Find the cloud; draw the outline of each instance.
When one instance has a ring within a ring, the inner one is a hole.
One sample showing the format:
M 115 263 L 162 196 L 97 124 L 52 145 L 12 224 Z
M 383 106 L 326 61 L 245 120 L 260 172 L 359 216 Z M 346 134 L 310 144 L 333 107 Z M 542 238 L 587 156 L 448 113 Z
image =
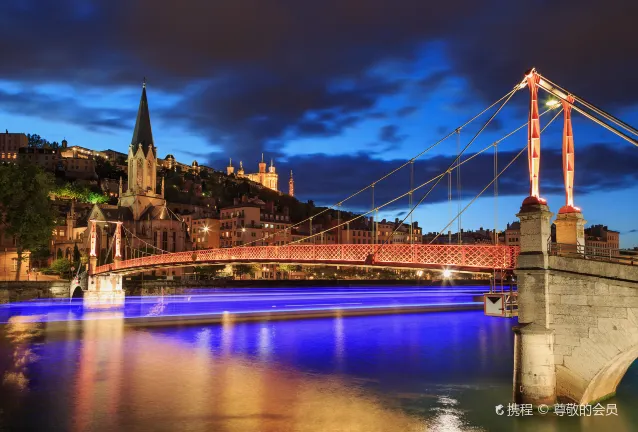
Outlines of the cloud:
M 635 44 L 635 39 L 625 30 L 632 27 L 638 14 L 638 3 L 633 0 L 617 0 L 606 6 L 595 0 L 578 1 L 576 8 L 574 2 L 487 2 L 482 13 L 469 20 L 461 18 L 458 23 L 459 32 L 449 33 L 447 51 L 453 70 L 468 79 L 478 94 L 492 96 L 504 93 L 523 78 L 524 72 L 533 67 L 556 83 L 591 102 L 609 107 L 630 105 L 636 102 L 636 94 L 625 90 L 632 86 L 638 61 L 635 57 L 627 58 L 627 54 Z
M 43 119 L 60 121 L 79 124 L 90 130 L 98 131 L 131 130 L 136 114 L 136 108 L 128 109 L 122 109 L 89 107 L 84 105 L 74 98 L 70 97 L 53 95 L 30 90 L 24 91 L 10 92 L 0 89 L 0 109 L 10 113 L 28 116 L 37 116 Z
M 404 141 L 408 137 L 405 135 L 399 135 L 399 127 L 396 125 L 385 125 L 380 129 L 379 134 L 379 140 L 383 142 L 396 145 Z
M 293 167 L 298 192 L 301 199 L 312 199 L 320 205 L 331 205 L 375 181 L 384 173 L 388 173 L 405 162 L 401 160 L 387 161 L 371 158 L 369 154 L 360 153 L 355 155 L 333 156 L 319 154 L 287 158 L 287 165 Z M 581 147 L 576 159 L 576 174 L 575 185 L 576 197 L 595 192 L 621 189 L 638 182 L 638 171 L 634 170 L 638 163 L 638 152 L 628 147 L 609 147 L 603 143 Z M 493 179 L 493 155 L 486 151 L 461 167 L 463 197 L 473 198 Z M 543 195 L 562 194 L 564 190 L 563 183 L 561 149 L 545 148 L 542 154 L 542 168 L 541 191 Z M 527 173 L 526 153 L 524 152 L 499 179 L 499 195 L 525 197 L 529 187 Z M 377 205 L 388 201 L 409 190 L 409 172 L 407 167 L 375 186 L 375 201 Z M 436 156 L 414 162 L 414 184 L 419 185 L 446 170 L 452 161 L 452 156 Z M 364 211 L 370 208 L 372 200 L 371 190 L 369 189 L 343 205 L 351 210 Z M 424 203 L 447 201 L 447 182 L 446 179 L 434 188 Z M 503 168 L 519 152 L 503 151 L 499 153 L 499 168 Z M 414 193 L 415 202 L 425 194 L 433 182 Z M 407 206 L 408 197 L 392 205 L 388 209 L 399 209 Z
M 265 150 L 275 152 L 293 138 L 335 136 L 367 119 L 387 118 L 379 101 L 417 87 L 421 97 L 463 77 L 471 86 L 449 102 L 466 109 L 469 102 L 494 99 L 509 90 L 529 67 L 537 66 L 540 71 L 572 91 L 606 108 L 636 103 L 635 91 L 630 93 L 638 60 L 632 55 L 635 42 L 628 32 L 638 11 L 638 3 L 632 0 L 617 0 L 612 8 L 594 0 L 577 2 L 530 3 L 487 1 L 438 2 L 425 7 L 421 0 L 403 0 L 399 8 L 393 0 L 351 0 L 312 2 L 281 0 L 183 0 L 178 7 L 170 0 L 139 0 L 135 2 L 60 0 L 54 2 L 6 1 L 0 19 L 0 50 L 7 61 L 0 62 L 0 80 L 22 83 L 69 83 L 106 92 L 125 86 L 137 86 L 143 75 L 149 76 L 149 99 L 152 106 L 155 90 L 182 97 L 177 105 L 165 108 L 162 115 L 236 157 L 245 158 Z M 120 128 L 132 118 L 117 110 L 98 114 L 87 108 L 88 120 L 72 108 L 57 105 L 50 112 L 36 106 L 34 111 L 97 129 Z M 440 44 L 441 52 L 421 65 L 423 50 L 429 44 Z M 389 63 L 408 74 L 379 72 Z M 405 107 L 397 112 L 398 117 L 409 115 L 412 107 Z
M 418 106 L 406 106 L 401 108 L 396 111 L 396 115 L 401 118 L 410 116 L 418 110 Z
M 297 137 L 335 135 L 364 118 L 383 114 L 376 105 L 381 98 L 401 92 L 403 83 L 374 71 L 375 66 L 389 59 L 399 63 L 414 61 L 424 41 L 437 38 L 456 26 L 449 18 L 471 17 L 480 6 L 468 0 L 444 3 L 428 8 L 428 13 L 414 13 L 423 7 L 419 0 L 405 0 L 399 9 L 391 0 L 349 0 L 308 3 L 287 1 L 230 0 L 211 2 L 203 0 L 186 0 L 178 7 L 170 0 L 143 0 L 131 2 L 61 0 L 53 3 L 8 2 L 0 18 L 0 52 L 12 61 L 0 62 L 0 79 L 24 83 L 53 82 L 108 90 L 120 86 L 137 86 L 143 75 L 149 76 L 149 99 L 151 104 L 154 90 L 183 95 L 182 103 L 166 113 L 171 119 L 239 157 L 246 157 L 259 151 L 279 148 L 282 142 Z M 329 120 L 311 118 L 329 111 L 335 117 Z

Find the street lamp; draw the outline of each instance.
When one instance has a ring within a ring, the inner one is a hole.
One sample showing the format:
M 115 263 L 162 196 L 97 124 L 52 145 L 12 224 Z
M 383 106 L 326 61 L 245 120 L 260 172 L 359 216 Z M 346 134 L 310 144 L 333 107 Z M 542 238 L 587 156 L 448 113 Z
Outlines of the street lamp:
M 448 269 L 445 269 L 443 272 L 443 277 L 446 278 L 446 279 L 451 277 L 452 273 L 452 271 Z

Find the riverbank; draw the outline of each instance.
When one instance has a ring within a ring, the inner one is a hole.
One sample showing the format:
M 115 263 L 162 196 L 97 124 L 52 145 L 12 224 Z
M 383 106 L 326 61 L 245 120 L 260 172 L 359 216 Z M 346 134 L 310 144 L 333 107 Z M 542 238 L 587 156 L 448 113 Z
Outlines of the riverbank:
M 423 280 L 419 281 L 411 280 L 290 280 L 228 280 L 224 279 L 208 280 L 145 280 L 128 278 L 124 280 L 123 285 L 127 295 L 141 296 L 154 295 L 175 295 L 187 293 L 189 289 L 197 288 L 287 288 L 322 287 L 361 287 L 400 286 L 466 286 L 489 285 L 489 280 L 455 280 L 433 281 Z
M 4 281 L 0 282 L 0 304 L 10 303 L 38 299 L 61 298 L 69 298 L 69 285 L 70 281 L 66 280 L 50 280 L 48 281 Z
M 410 280 L 227 280 L 223 279 L 205 280 L 152 280 L 137 278 L 125 278 L 123 282 L 124 289 L 127 296 L 181 295 L 190 293 L 194 289 L 243 288 L 249 289 L 256 288 L 299 288 L 322 287 L 370 287 L 393 286 L 462 286 L 489 285 L 489 281 L 475 280 L 455 280 L 433 281 L 424 280 L 420 281 Z M 59 298 L 69 298 L 69 280 L 51 280 L 49 281 L 6 281 L 0 282 L 0 304 L 40 299 Z

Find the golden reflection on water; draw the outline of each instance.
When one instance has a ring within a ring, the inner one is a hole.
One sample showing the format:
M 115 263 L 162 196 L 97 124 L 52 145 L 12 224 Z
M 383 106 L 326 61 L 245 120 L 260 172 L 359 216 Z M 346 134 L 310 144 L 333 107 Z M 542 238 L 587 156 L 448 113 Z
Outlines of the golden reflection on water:
M 83 322 L 83 339 L 75 383 L 77 396 L 73 410 L 74 431 L 128 429 L 134 426 L 136 430 L 167 430 L 171 424 L 174 430 L 211 431 L 380 431 L 422 431 L 426 429 L 423 420 L 384 405 L 380 399 L 341 379 L 277 369 L 276 365 L 251 363 L 248 359 L 230 354 L 234 324 L 223 323 L 221 356 L 216 357 L 210 349 L 210 332 L 205 329 L 200 333 L 194 346 L 178 340 L 140 330 L 124 330 L 122 320 L 89 320 Z M 267 357 L 271 351 L 268 323 L 260 329 L 259 355 Z
M 21 391 L 27 390 L 29 381 L 27 374 L 27 366 L 31 363 L 37 361 L 37 357 L 33 352 L 31 345 L 32 342 L 43 335 L 43 325 L 35 321 L 38 317 L 30 317 L 14 316 L 9 319 L 5 328 L 7 338 L 13 346 L 12 361 L 10 365 L 4 373 L 2 380 L 3 385 L 9 386 Z
M 96 319 L 89 313 L 81 323 L 43 324 L 15 316 L 5 328 L 13 351 L 13 361 L 3 377 L 3 386 L 13 386 L 27 395 L 29 383 L 29 364 L 42 360 L 41 370 L 48 367 L 47 359 L 36 359 L 31 348 L 34 341 L 50 337 L 53 344 L 66 336 L 66 343 L 77 341 L 63 351 L 63 364 L 71 365 L 72 399 L 63 401 L 68 411 L 69 427 L 63 430 L 84 431 L 262 431 L 267 432 L 304 431 L 451 431 L 510 430 L 522 431 L 598 430 L 602 424 L 618 432 L 633 430 L 624 418 L 561 419 L 554 417 L 527 419 L 498 417 L 493 413 L 482 413 L 474 422 L 488 426 L 486 430 L 468 423 L 465 405 L 473 407 L 473 401 L 464 401 L 465 393 L 458 393 L 459 397 L 414 393 L 397 393 L 385 398 L 361 387 L 362 381 L 340 375 L 325 375 L 305 373 L 272 362 L 275 325 L 266 321 L 253 329 L 258 332 L 257 359 L 236 354 L 242 343 L 242 331 L 230 320 L 223 321 L 219 351 L 212 348 L 214 331 L 204 326 L 197 334 L 194 343 L 158 332 L 141 329 L 125 329 L 122 313 L 113 312 L 108 320 Z M 334 360 L 338 372 L 344 360 L 346 345 L 343 318 L 334 321 Z M 437 398 L 436 408 L 428 410 L 423 403 L 423 398 Z M 399 400 L 408 402 L 415 410 L 408 412 L 398 406 Z

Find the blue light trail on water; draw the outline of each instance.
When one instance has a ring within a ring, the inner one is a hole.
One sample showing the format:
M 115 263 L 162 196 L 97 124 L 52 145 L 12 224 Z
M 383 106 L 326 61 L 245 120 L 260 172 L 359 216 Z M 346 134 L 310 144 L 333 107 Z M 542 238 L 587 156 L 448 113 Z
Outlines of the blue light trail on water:
M 202 289 L 190 290 L 186 295 L 161 296 L 127 297 L 123 306 L 117 313 L 125 318 L 206 316 L 217 317 L 227 314 L 270 314 L 299 312 L 336 311 L 375 309 L 398 309 L 481 305 L 473 299 L 490 289 L 486 286 L 444 287 L 420 287 L 380 287 L 276 289 Z M 7 304 L 0 307 L 0 323 L 7 323 L 12 316 L 20 316 L 34 322 L 71 321 L 87 319 L 107 319 L 113 317 L 113 309 L 98 309 L 85 307 L 82 299 L 48 299 Z

